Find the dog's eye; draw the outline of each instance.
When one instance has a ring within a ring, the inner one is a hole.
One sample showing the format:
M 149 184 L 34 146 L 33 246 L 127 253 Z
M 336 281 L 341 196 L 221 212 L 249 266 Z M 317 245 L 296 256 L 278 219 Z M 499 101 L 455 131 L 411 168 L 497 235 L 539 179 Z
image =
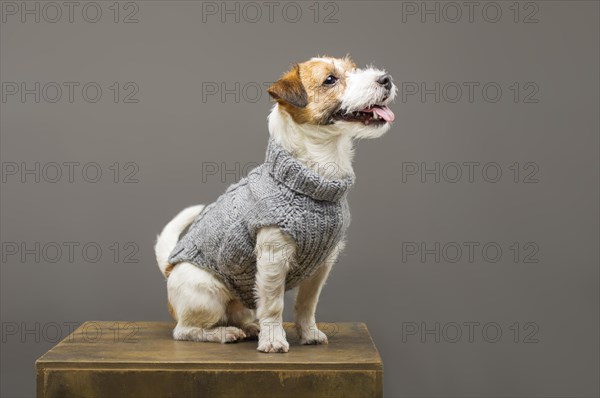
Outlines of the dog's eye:
M 332 85 L 336 83 L 338 79 L 338 78 L 332 75 L 329 75 L 323 83 L 325 85 Z

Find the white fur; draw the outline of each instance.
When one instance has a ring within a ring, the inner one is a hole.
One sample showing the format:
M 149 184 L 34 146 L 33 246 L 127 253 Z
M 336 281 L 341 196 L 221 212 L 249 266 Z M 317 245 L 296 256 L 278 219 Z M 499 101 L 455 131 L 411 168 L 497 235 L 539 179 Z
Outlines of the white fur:
M 268 118 L 269 132 L 280 145 L 318 174 L 330 179 L 341 178 L 349 175 L 353 172 L 352 165 L 352 159 L 354 154 L 352 138 L 350 134 L 343 134 L 343 131 L 336 126 L 328 125 L 320 126 L 296 124 L 286 112 L 280 110 L 279 105 L 275 104 Z
M 327 57 L 314 57 L 310 60 L 313 61 L 317 61 L 331 63 L 339 70 L 343 70 L 344 68 L 344 61 L 350 57 L 348 56 L 347 55 L 346 59 L 342 59 Z
M 292 264 L 291 260 L 295 257 L 296 246 L 291 238 L 275 226 L 262 228 L 258 233 L 256 246 L 257 264 L 256 284 L 257 310 L 257 316 L 259 320 L 260 332 L 258 350 L 264 352 L 286 352 L 290 349 L 287 341 L 282 318 L 284 303 L 285 281 L 287 273 Z
M 386 70 L 381 70 L 370 67 L 365 69 L 357 69 L 351 72 L 346 75 L 347 82 L 346 89 L 342 97 L 341 107 L 350 111 L 359 110 L 369 107 L 376 104 L 386 105 L 392 102 L 396 96 L 397 88 L 394 84 L 389 94 L 386 89 L 376 82 L 379 77 L 386 74 Z M 383 100 L 381 99 L 387 95 L 387 99 Z M 389 129 L 388 123 L 387 127 Z
M 177 264 L 171 271 L 167 279 L 168 298 L 177 321 L 173 334 L 176 340 L 209 341 L 225 343 L 234 342 L 247 337 L 258 337 L 258 352 L 288 352 L 289 346 L 283 326 L 283 313 L 285 281 L 288 270 L 294 266 L 294 254 L 297 248 L 293 240 L 278 228 L 273 226 L 258 230 L 256 247 L 257 263 L 256 287 L 257 303 L 256 312 L 244 307 L 213 274 L 187 262 Z M 299 125 L 279 106 L 275 104 L 268 118 L 269 134 L 294 156 L 313 170 L 326 178 L 341 178 L 352 174 L 353 143 L 355 139 L 379 137 L 390 129 L 389 123 L 382 125 L 365 125 L 341 120 L 329 125 Z M 327 336 L 316 327 L 315 314 L 319 295 L 338 254 L 345 245 L 341 242 L 313 276 L 300 284 L 295 305 L 296 328 L 302 344 L 327 344 Z M 385 106 L 394 99 L 397 89 L 395 85 L 387 95 L 376 81 L 384 72 L 371 67 L 366 69 L 354 69 L 346 73 L 346 89 L 341 98 L 343 108 L 349 111 L 360 110 L 376 104 Z M 168 223 L 158 238 L 155 250 L 160 270 L 165 276 L 168 266 L 168 256 L 176 244 L 182 231 L 198 216 L 204 206 L 194 206 L 184 210 Z M 323 60 L 336 63 L 336 67 L 343 68 L 341 61 L 331 58 L 319 58 Z

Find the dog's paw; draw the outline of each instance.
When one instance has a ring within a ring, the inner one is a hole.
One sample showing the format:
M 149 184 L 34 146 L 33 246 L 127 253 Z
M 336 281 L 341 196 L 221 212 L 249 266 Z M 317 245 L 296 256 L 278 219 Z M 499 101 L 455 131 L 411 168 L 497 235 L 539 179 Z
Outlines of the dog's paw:
M 241 329 L 234 327 L 218 327 L 212 328 L 188 327 L 177 325 L 172 333 L 175 340 L 205 342 L 213 342 L 225 344 L 226 343 L 234 343 L 246 337 L 246 334 Z
M 300 340 L 300 344 L 309 345 L 328 344 L 328 339 L 326 334 L 319 330 L 316 326 L 308 327 L 296 326 L 297 330 Z
M 236 327 L 221 327 L 221 343 L 223 344 L 230 343 L 234 343 L 247 337 L 246 333 L 243 330 Z
M 280 326 L 276 326 L 270 325 L 261 330 L 259 334 L 259 340 L 257 350 L 261 352 L 270 353 L 287 353 L 289 350 L 289 343 L 287 342 L 285 330 Z
M 260 332 L 260 328 L 258 324 L 254 323 L 249 323 L 244 325 L 243 326 L 242 328 L 245 333 L 247 339 L 258 339 L 259 334 Z
M 284 337 L 279 339 L 267 339 L 259 340 L 259 344 L 257 348 L 258 351 L 266 353 L 287 353 L 289 350 L 289 344 Z

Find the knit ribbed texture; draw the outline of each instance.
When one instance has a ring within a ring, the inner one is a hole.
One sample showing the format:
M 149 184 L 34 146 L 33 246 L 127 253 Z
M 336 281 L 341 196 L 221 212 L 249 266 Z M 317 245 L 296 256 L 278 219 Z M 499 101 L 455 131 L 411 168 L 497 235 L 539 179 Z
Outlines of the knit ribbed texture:
M 204 209 L 175 247 L 169 258 L 171 265 L 185 261 L 212 272 L 249 308 L 256 308 L 254 291 L 256 271 L 256 256 L 255 251 L 257 230 L 266 226 L 277 226 L 292 237 L 297 246 L 296 256 L 289 259 L 290 267 L 286 280 L 286 290 L 292 289 L 305 279 L 311 276 L 342 239 L 351 220 L 346 195 L 354 180 L 354 176 L 343 179 L 329 180 L 312 171 L 271 139 L 269 143 L 265 162 L 251 171 L 245 178 L 229 187 L 225 193 Z M 274 245 L 258 248 L 266 257 Z

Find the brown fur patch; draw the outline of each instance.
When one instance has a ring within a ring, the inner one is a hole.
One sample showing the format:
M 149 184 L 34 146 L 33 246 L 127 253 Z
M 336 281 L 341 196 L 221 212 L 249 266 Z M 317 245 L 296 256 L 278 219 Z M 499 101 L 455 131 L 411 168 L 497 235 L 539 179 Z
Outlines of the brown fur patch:
M 326 57 L 326 58 L 310 60 L 295 66 L 269 88 L 268 92 L 293 119 L 298 124 L 310 124 L 321 125 L 330 123 L 332 114 L 337 110 L 346 87 L 346 74 L 357 67 L 350 58 L 337 59 Z M 336 84 L 329 86 L 323 84 L 329 75 L 333 75 L 338 79 Z
M 176 322 L 178 320 L 174 309 L 168 300 L 167 301 L 167 307 L 170 314 Z M 176 265 L 170 264 L 166 267 L 165 272 L 165 276 L 168 280 L 168 278 Z
M 168 278 L 175 266 L 171 264 L 170 264 L 166 267 L 165 272 L 165 277 Z
M 168 310 L 170 314 L 175 321 L 178 321 L 177 316 L 174 309 L 168 300 L 167 299 L 167 304 Z
M 269 87 L 268 91 L 271 96 L 280 103 L 285 103 L 293 106 L 294 107 L 302 108 L 306 106 L 308 102 L 306 92 L 301 81 L 299 71 L 299 66 L 295 65 L 291 70 L 286 73 L 276 82 Z

